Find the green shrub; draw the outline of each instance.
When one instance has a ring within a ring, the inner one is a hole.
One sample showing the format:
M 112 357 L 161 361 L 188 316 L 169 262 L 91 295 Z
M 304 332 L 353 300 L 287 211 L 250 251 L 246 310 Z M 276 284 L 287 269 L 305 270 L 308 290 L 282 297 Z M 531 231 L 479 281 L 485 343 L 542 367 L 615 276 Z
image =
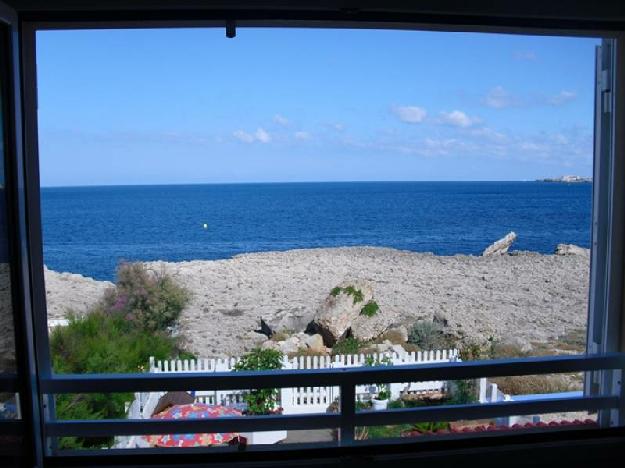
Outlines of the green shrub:
M 405 407 L 404 402 L 400 399 L 395 399 L 397 400 L 393 400 L 389 401 L 388 405 L 388 409 L 400 409 Z
M 378 313 L 379 309 L 379 308 L 378 304 L 374 301 L 369 301 L 361 310 L 360 314 L 368 317 L 372 317 Z
M 356 429 L 366 430 L 366 435 L 365 439 L 381 439 L 402 437 L 405 432 L 414 431 L 423 433 L 430 432 L 435 432 L 443 430 L 449 430 L 451 426 L 449 422 L 421 422 L 423 423 L 379 426 L 369 426 L 358 428 Z
M 448 430 L 452 427 L 449 422 L 422 422 L 420 423 L 415 423 L 412 429 L 420 433 L 435 432 L 443 430 Z
M 151 355 L 158 359 L 167 359 L 175 357 L 188 358 L 193 355 L 180 350 L 176 339 L 167 332 L 167 327 L 173 324 L 189 298 L 187 291 L 177 285 L 171 278 L 163 274 L 153 275 L 141 264 L 121 264 L 118 270 L 118 280 L 115 288 L 108 291 L 98 305 L 82 316 L 70 315 L 68 326 L 55 328 L 50 335 L 50 345 L 53 369 L 57 373 L 119 373 L 142 372 Z M 133 399 L 130 393 L 96 394 L 65 394 L 55 397 L 57 419 L 108 419 L 123 418 L 125 414 L 125 402 Z M 96 438 L 66 437 L 60 439 L 60 447 L 65 449 L 92 448 L 110 445 L 112 438 Z
M 340 339 L 336 342 L 332 348 L 332 355 L 345 354 L 357 354 L 364 344 L 357 339 L 357 338 L 349 336 L 350 337 L 344 337 Z
M 152 332 L 135 327 L 121 316 L 116 314 L 111 315 L 96 311 L 81 317 L 70 317 L 69 324 L 64 327 L 57 327 L 52 331 L 50 342 L 54 370 L 58 373 L 92 373 L 96 372 L 115 373 L 140 372 L 140 366 L 147 364 L 150 355 L 160 359 L 170 358 L 177 351 L 175 340 L 163 332 Z
M 402 424 L 398 425 L 372 426 L 360 427 L 361 430 L 366 430 L 364 439 L 374 440 L 376 439 L 380 439 L 397 438 L 401 437 L 403 432 L 411 430 L 413 426 L 409 424 Z
M 267 370 L 282 369 L 282 353 L 276 350 L 256 348 L 246 354 L 238 361 L 234 367 L 234 371 Z M 274 388 L 253 389 L 249 393 L 244 395 L 244 400 L 247 404 L 247 411 L 249 414 L 260 415 L 270 414 L 275 408 L 278 395 L 278 390 Z
M 355 407 L 356 411 L 360 411 L 367 410 L 371 409 L 372 405 L 373 404 L 369 401 L 363 401 L 357 400 L 355 403 Z
M 389 356 L 385 356 L 381 359 L 375 355 L 367 355 L 365 358 L 364 365 L 368 367 L 383 366 L 393 366 L 392 361 Z M 379 383 L 375 385 L 378 387 L 378 393 L 376 397 L 379 400 L 386 400 L 390 398 L 390 385 L 387 383 Z
M 457 405 L 464 404 L 468 404 L 477 402 L 477 388 L 476 381 L 471 379 L 465 380 L 458 380 L 454 382 L 454 386 L 451 397 L 447 403 Z
M 151 356 L 161 360 L 177 355 L 176 340 L 161 332 L 146 331 L 136 327 L 118 314 L 108 314 L 101 311 L 95 311 L 82 317 L 70 317 L 68 326 L 55 328 L 51 333 L 50 342 L 53 368 L 56 373 L 118 373 L 141 372 Z M 91 393 L 89 394 L 63 394 L 56 397 L 56 414 L 58 419 L 108 419 L 123 418 L 125 414 L 125 402 L 132 400 L 132 393 L 121 393 L 107 394 Z M 66 449 L 102 447 L 111 444 L 112 438 L 95 438 L 65 437 L 60 440 L 60 447 Z
M 125 418 L 125 403 L 133 399 L 133 393 L 115 393 L 111 394 L 99 393 L 92 393 L 88 394 L 62 394 L 55 397 L 55 407 L 57 418 L 67 420 L 121 419 Z M 58 443 L 59 449 L 89 449 L 110 447 L 113 443 L 113 437 L 60 437 Z
M 190 298 L 188 291 L 176 284 L 170 276 L 150 271 L 141 263 L 123 263 L 118 267 L 116 288 L 108 290 L 102 302 L 102 308 L 109 313 L 122 314 L 129 320 L 135 322 L 142 328 L 148 330 L 163 330 L 174 324 L 182 310 L 188 302 Z
M 472 341 L 465 343 L 462 347 L 459 352 L 459 356 L 462 361 L 479 360 L 483 358 L 484 352 L 483 347 L 476 342 Z M 489 358 L 494 358 L 492 357 L 493 349 L 493 343 L 489 341 L 489 348 L 487 352 Z
M 421 350 L 427 351 L 437 349 L 445 348 L 449 343 L 443 332 L 442 326 L 434 321 L 418 321 L 413 326 L 409 332 L 408 337 L 408 342 L 413 344 Z
M 389 356 L 384 356 L 381 360 L 376 354 L 370 354 L 366 356 L 365 355 L 364 366 L 368 367 L 383 366 L 392 366 L 392 361 Z

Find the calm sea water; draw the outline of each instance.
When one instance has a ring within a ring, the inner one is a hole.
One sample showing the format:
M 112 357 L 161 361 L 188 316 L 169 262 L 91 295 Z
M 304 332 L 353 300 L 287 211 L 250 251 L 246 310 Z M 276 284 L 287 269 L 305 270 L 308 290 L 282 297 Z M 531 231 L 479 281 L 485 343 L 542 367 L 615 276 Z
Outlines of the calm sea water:
M 369 182 L 363 183 L 304 183 L 46 188 L 42 189 L 42 207 L 45 261 L 50 269 L 79 273 L 99 279 L 113 279 L 116 265 L 121 260 L 163 260 L 172 261 L 227 258 L 239 253 L 321 247 L 371 245 L 448 255 L 457 253 L 480 254 L 485 247 L 511 230 L 519 234 L 514 249 L 552 253 L 558 243 L 572 243 L 588 247 L 590 242 L 591 184 L 556 184 L 533 182 Z

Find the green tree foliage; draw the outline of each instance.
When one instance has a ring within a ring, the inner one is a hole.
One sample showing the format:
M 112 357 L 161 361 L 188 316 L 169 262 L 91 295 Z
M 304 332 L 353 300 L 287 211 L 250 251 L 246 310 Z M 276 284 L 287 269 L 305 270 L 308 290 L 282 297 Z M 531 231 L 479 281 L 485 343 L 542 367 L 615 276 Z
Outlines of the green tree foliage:
M 445 336 L 441 325 L 433 321 L 417 321 L 409 331 L 408 342 L 413 344 L 421 350 L 427 351 L 437 349 L 445 348 L 449 343 Z
M 169 334 L 167 327 L 172 325 L 188 300 L 188 293 L 163 274 L 152 279 L 142 265 L 124 264 L 118 270 L 119 279 L 114 290 L 109 291 L 101 302 L 83 316 L 70 315 L 68 326 L 55 328 L 51 333 L 50 342 L 53 368 L 56 373 L 118 373 L 141 372 L 152 355 L 157 359 L 167 359 L 181 355 L 176 339 Z M 108 419 L 123 418 L 125 414 L 125 402 L 132 400 L 132 393 L 101 394 L 91 394 L 63 394 L 56 397 L 56 415 L 58 419 Z M 93 438 L 67 437 L 60 440 L 60 448 L 90 448 L 111 445 L 111 438 Z
M 187 290 L 177 285 L 170 276 L 163 273 L 149 270 L 141 263 L 123 263 L 118 267 L 116 287 L 105 294 L 102 305 L 103 309 L 109 312 L 122 314 L 128 320 L 135 322 L 142 328 L 148 330 L 162 330 L 174 324 L 182 310 L 189 300 L 189 294 Z
M 164 331 L 147 331 L 124 319 L 121 315 L 104 313 L 99 310 L 83 316 L 70 318 L 68 326 L 55 328 L 52 333 L 50 342 L 54 369 L 56 373 L 117 373 L 140 372 L 151 356 L 163 359 L 173 355 L 176 350 L 175 341 Z
M 385 356 L 381 359 L 375 355 L 367 355 L 365 358 L 364 365 L 368 367 L 385 366 L 393 366 L 392 361 L 389 356 Z M 375 385 L 377 385 L 378 389 L 378 393 L 376 397 L 379 400 L 386 400 L 390 398 L 390 385 L 387 383 L 379 383 Z
M 357 354 L 364 344 L 356 338 L 351 336 L 341 338 L 336 342 L 332 348 L 332 355 L 351 354 Z
M 234 368 L 235 371 L 270 370 L 282 369 L 282 352 L 271 349 L 264 349 L 256 348 L 244 355 L 236 364 Z M 247 414 L 262 415 L 270 414 L 275 408 L 277 402 L 278 390 L 274 388 L 264 388 L 262 389 L 254 389 L 244 396 L 244 400 L 247 405 Z
M 453 404 L 457 405 L 474 403 L 478 401 L 477 394 L 477 384 L 475 380 L 471 379 L 464 380 L 460 380 L 454 381 L 453 389 L 451 393 L 451 397 L 448 404 Z

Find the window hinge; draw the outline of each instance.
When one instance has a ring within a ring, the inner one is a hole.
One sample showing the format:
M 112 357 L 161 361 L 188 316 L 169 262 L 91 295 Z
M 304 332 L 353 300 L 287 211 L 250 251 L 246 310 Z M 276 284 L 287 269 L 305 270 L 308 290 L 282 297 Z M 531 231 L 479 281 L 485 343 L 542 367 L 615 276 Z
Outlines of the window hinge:
M 602 109 L 603 113 L 607 114 L 612 112 L 612 94 L 611 90 L 607 90 L 602 92 L 602 96 L 603 102 Z
M 603 69 L 601 73 L 599 81 L 600 90 L 602 98 L 602 113 L 612 113 L 612 104 L 611 79 L 611 74 L 609 69 Z
M 605 69 L 601 71 L 601 77 L 600 81 L 601 91 L 603 92 L 610 91 L 611 86 L 610 85 L 610 70 Z

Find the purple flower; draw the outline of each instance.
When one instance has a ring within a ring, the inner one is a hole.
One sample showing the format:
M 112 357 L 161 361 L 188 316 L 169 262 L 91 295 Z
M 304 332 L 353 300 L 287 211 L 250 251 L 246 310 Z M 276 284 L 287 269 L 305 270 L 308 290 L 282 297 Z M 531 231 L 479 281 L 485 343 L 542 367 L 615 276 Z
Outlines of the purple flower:
M 118 295 L 115 302 L 111 308 L 115 311 L 121 311 L 126 305 L 128 300 L 128 296 L 124 294 L 120 295 Z

